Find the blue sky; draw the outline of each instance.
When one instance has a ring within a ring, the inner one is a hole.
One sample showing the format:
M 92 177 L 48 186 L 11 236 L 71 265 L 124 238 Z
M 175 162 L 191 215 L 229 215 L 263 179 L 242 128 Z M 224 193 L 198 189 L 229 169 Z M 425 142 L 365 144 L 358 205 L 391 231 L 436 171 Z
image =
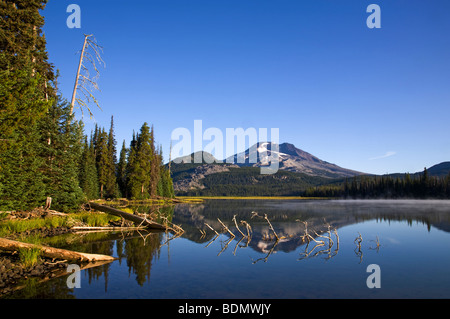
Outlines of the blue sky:
M 131 1 L 105 0 L 50 0 L 43 13 L 46 23 L 44 28 L 50 60 L 60 72 L 59 87 L 62 94 L 70 100 L 84 33 L 94 34 L 99 44 L 103 46 L 106 68 L 101 70 L 98 98 L 103 110 L 94 109 L 95 122 L 109 129 L 110 117 L 114 115 L 116 137 L 119 149 L 124 138 L 129 145 L 133 129 L 138 131 L 144 121 L 154 125 L 157 141 L 163 145 L 163 152 L 167 161 L 171 134 L 174 129 L 184 126 L 193 132 L 194 120 L 203 120 L 203 128 L 216 127 L 225 132 L 225 128 L 279 128 L 280 142 L 288 142 L 322 159 L 344 167 L 370 173 L 415 172 L 444 161 L 450 161 L 450 2 L 446 0 L 370 0 L 139 0 Z M 70 29 L 66 26 L 67 6 L 73 3 L 81 7 L 81 29 Z M 368 29 L 366 8 L 373 2 L 381 7 L 381 29 Z M 91 131 L 94 122 L 85 117 L 86 131 Z

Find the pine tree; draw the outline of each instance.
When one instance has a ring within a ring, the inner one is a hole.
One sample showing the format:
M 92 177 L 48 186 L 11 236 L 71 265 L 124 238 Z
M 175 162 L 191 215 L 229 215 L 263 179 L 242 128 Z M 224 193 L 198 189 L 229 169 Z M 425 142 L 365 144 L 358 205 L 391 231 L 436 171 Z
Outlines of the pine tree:
M 27 129 L 17 130 L 9 136 L 11 140 L 5 143 L 1 153 L 0 180 L 0 210 L 25 210 L 40 206 L 45 202 L 45 187 L 43 179 L 43 175 L 40 169 L 43 164 L 42 159 L 39 155 L 39 132 L 36 124 Z
M 114 134 L 114 130 L 113 115 L 111 118 L 111 123 L 109 132 L 108 137 L 107 149 L 108 151 L 107 172 L 106 184 L 105 185 L 106 197 L 111 198 L 115 198 L 119 196 L 119 192 L 116 175 L 117 160 L 116 151 L 116 142 Z
M 99 127 L 96 137 L 97 141 L 95 150 L 96 158 L 96 162 L 98 177 L 99 186 L 100 198 L 105 198 L 106 196 L 105 185 L 107 184 L 109 175 L 109 162 L 108 139 L 108 135 L 103 128 L 101 130 Z
M 125 144 L 125 140 L 124 139 L 122 146 L 119 157 L 119 161 L 117 167 L 117 181 L 120 193 L 122 197 L 128 197 L 127 186 L 126 188 L 127 182 L 127 149 Z
M 173 182 L 168 169 L 163 165 L 161 165 L 160 168 L 160 179 L 158 185 L 158 195 L 167 198 L 173 198 L 174 196 Z
M 159 171 L 159 176 L 157 190 L 157 195 L 162 197 L 169 198 L 173 198 L 174 196 L 173 183 L 169 170 L 163 163 L 162 146 L 160 146 L 159 151 L 157 155 L 158 159 Z
M 128 153 L 126 169 L 126 190 L 127 198 L 133 198 L 133 194 L 134 195 L 139 193 L 139 191 L 135 189 L 140 187 L 137 185 L 136 181 L 133 176 L 134 176 L 134 170 L 137 154 L 137 138 L 135 132 L 133 131 L 132 139 L 130 143 L 130 148 Z
M 32 76 L 32 70 L 30 66 L 23 69 L 11 71 L 0 70 L 0 198 L 0 207 L 8 207 L 12 209 L 25 209 L 38 204 L 42 199 L 42 188 L 39 171 L 36 171 L 40 165 L 37 156 L 36 142 L 38 133 L 36 126 L 37 121 L 45 115 L 46 110 L 50 107 L 52 100 L 43 100 L 39 85 L 39 75 Z
M 0 70 L 0 104 L 1 108 L 0 115 L 0 207 L 9 207 L 9 209 L 27 209 L 42 202 L 42 186 L 41 173 L 37 171 L 40 166 L 40 160 L 37 156 L 38 148 L 37 140 L 39 133 L 36 126 L 38 120 L 44 116 L 46 111 L 51 106 L 52 100 L 43 100 L 39 85 L 39 75 L 32 76 L 32 71 L 30 67 L 12 72 Z
M 150 133 L 150 143 L 151 151 L 150 174 L 149 196 L 152 198 L 156 197 L 157 193 L 157 188 L 160 177 L 160 166 L 162 154 L 158 154 L 155 150 L 154 129 L 153 125 L 152 125 Z
M 152 162 L 154 157 L 151 132 L 147 123 L 144 123 L 140 129 L 140 133 L 137 139 L 136 148 L 136 153 L 133 167 L 132 168 L 130 176 L 133 186 L 130 190 L 132 198 L 143 199 L 149 198 L 153 190 L 151 190 L 151 180 Z
M 111 116 L 110 131 L 109 129 L 108 140 L 108 145 L 109 155 L 111 159 L 111 162 L 115 165 L 117 164 L 116 147 L 117 142 L 116 142 L 115 138 L 114 127 L 114 123 L 113 116 Z
M 46 51 L 46 41 L 42 31 L 44 20 L 39 11 L 45 8 L 47 0 L 4 0 L 0 2 L 0 69 L 12 71 L 17 70 L 21 70 L 28 67 L 32 68 L 32 76 L 39 74 L 40 76 L 39 86 L 42 98 L 48 98 L 55 95 L 55 91 L 49 82 L 54 80 L 53 66 L 48 61 L 48 54 Z
M 97 155 L 97 151 L 99 135 L 99 129 L 98 124 L 95 124 L 94 132 L 93 133 L 92 138 L 92 142 L 94 149 L 94 156 L 96 157 Z
M 147 123 L 144 123 L 141 128 L 138 134 L 133 133 L 128 151 L 125 146 L 125 140 L 123 143 L 118 166 L 118 182 L 123 196 L 133 199 L 144 199 L 153 198 L 159 196 L 172 198 L 174 196 L 173 183 L 169 172 L 162 163 L 162 152 L 160 147 L 159 151 L 155 151 L 154 138 L 154 132 Z
M 99 186 L 98 181 L 97 170 L 95 160 L 93 143 L 92 136 L 90 142 L 88 145 L 87 136 L 85 136 L 85 140 L 80 167 L 80 178 L 79 176 L 80 184 L 81 189 L 82 187 L 83 192 L 88 200 L 95 199 L 99 198 Z
M 113 117 L 111 117 L 111 124 L 109 133 L 106 133 L 105 129 L 97 126 L 96 124 L 92 139 L 94 147 L 94 157 L 95 155 L 99 186 L 100 198 L 115 198 L 119 196 L 119 187 L 117 183 L 117 166 L 116 143 L 114 132 L 114 128 Z
M 40 170 L 42 159 L 39 155 L 39 133 L 36 123 L 44 116 L 52 104 L 53 88 L 50 82 L 54 77 L 51 64 L 49 64 L 45 46 L 45 39 L 42 34 L 43 18 L 38 11 L 44 8 L 46 1 L 33 0 L 21 1 L 4 0 L 0 2 L 0 104 L 1 108 L 0 117 L 0 208 L 19 209 L 28 209 L 40 204 L 45 200 L 43 176 Z
M 40 133 L 40 154 L 43 164 L 39 171 L 43 174 L 45 197 L 52 197 L 52 207 L 59 210 L 68 211 L 77 210 L 84 199 L 83 193 L 79 184 L 79 164 L 82 151 L 83 127 L 82 123 L 76 121 L 70 111 L 70 104 L 66 101 L 58 98 L 49 110 L 48 114 L 39 121 L 38 125 L 38 129 Z

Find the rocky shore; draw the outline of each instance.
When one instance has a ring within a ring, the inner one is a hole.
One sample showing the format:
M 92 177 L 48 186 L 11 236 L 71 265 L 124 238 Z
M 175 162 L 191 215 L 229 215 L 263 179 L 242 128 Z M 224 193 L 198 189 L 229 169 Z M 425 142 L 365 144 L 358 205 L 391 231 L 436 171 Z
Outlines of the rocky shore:
M 67 269 L 69 263 L 65 262 L 53 262 L 50 260 L 43 260 L 35 265 L 30 267 L 26 267 L 21 263 L 17 254 L 6 254 L 0 253 L 0 299 L 6 297 L 8 293 L 11 293 L 25 284 L 24 280 L 31 278 L 37 278 L 41 280 L 45 280 L 56 276 Z
M 35 265 L 26 267 L 21 262 L 18 253 L 0 252 L 0 299 L 5 297 L 9 293 L 19 288 L 25 284 L 24 281 L 31 278 L 36 278 L 39 280 L 45 280 L 56 276 L 67 269 L 68 263 L 64 261 L 55 261 L 40 256 L 40 261 Z M 8 236 L 8 239 L 16 239 L 23 237 L 33 236 L 37 235 L 42 238 L 54 236 L 67 233 L 73 231 L 67 227 L 56 227 L 54 228 L 44 228 L 28 230 Z M 41 209 L 37 209 L 30 212 L 9 212 L 9 219 L 18 219 L 45 218 L 46 212 Z

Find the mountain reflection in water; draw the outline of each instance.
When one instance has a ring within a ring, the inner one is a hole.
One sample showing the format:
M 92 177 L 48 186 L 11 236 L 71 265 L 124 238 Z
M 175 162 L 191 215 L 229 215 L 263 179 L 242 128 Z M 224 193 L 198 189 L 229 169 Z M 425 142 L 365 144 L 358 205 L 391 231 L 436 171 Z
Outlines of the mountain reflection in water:
M 39 283 L 34 282 L 12 294 L 7 298 L 324 298 L 400 298 L 405 297 L 450 298 L 450 201 L 363 200 L 359 201 L 318 200 L 207 200 L 199 204 L 178 204 L 158 211 L 185 230 L 180 238 L 166 232 L 130 232 L 70 234 L 49 242 L 50 246 L 67 248 L 79 251 L 111 255 L 119 258 L 114 262 L 82 271 L 82 289 L 67 289 L 66 276 Z M 366 267 L 371 263 L 379 264 L 383 273 L 381 289 L 368 289 L 365 283 L 367 276 Z M 243 220 L 251 226 L 251 237 L 242 236 L 235 226 L 234 217 L 242 233 L 248 234 Z M 150 213 L 153 208 L 141 206 L 133 209 Z M 231 232 L 224 230 L 222 222 Z
M 237 220 L 244 220 L 252 225 L 253 235 L 249 246 L 258 251 L 263 251 L 261 241 L 269 232 L 268 225 L 264 220 L 251 218 L 253 211 L 257 211 L 260 215 L 267 214 L 277 234 L 288 238 L 277 245 L 277 250 L 288 252 L 305 243 L 301 238 L 305 230 L 304 222 L 308 222 L 308 228 L 321 233 L 327 230 L 327 224 L 338 229 L 345 226 L 371 220 L 382 221 L 405 221 L 409 224 L 416 222 L 427 225 L 428 230 L 433 226 L 446 232 L 450 232 L 450 201 L 381 200 L 338 200 L 320 201 L 316 200 L 306 201 L 293 201 L 229 200 L 210 200 L 203 204 L 192 205 L 186 204 L 177 205 L 173 223 L 182 225 L 185 232 L 184 237 L 198 243 L 206 243 L 214 238 L 215 233 L 209 231 L 205 224 L 210 224 L 215 230 L 220 230 L 221 226 L 217 219 L 218 216 L 233 231 L 236 226 L 231 222 L 235 214 Z M 203 237 L 199 229 L 205 231 L 207 235 Z

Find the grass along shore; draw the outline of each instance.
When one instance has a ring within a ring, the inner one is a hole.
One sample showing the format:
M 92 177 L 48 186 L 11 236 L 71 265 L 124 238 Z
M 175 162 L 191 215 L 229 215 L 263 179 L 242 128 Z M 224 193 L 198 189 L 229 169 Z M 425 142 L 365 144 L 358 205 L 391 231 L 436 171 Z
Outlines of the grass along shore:
M 57 234 L 69 232 L 72 227 L 80 225 L 89 226 L 106 226 L 111 222 L 120 221 L 120 217 L 100 212 L 95 212 L 83 211 L 75 213 L 56 215 L 48 214 L 42 209 L 36 209 L 29 212 L 0 212 L 0 237 L 5 238 L 14 239 L 26 243 L 41 245 L 45 237 Z M 35 266 L 41 260 L 41 254 L 39 249 L 19 249 L 18 252 L 20 262 L 26 269 Z
M 121 219 L 119 217 L 108 214 L 98 212 L 91 212 L 83 211 L 85 212 L 67 214 L 66 216 L 51 216 L 43 218 L 41 217 L 33 217 L 25 219 L 18 218 L 6 219 L 3 213 L 3 220 L 0 215 L 0 237 L 9 237 L 15 234 L 38 229 L 49 228 L 49 229 L 56 228 L 63 228 L 61 227 L 70 228 L 79 224 L 90 226 L 106 226 L 111 221 L 116 221 Z

